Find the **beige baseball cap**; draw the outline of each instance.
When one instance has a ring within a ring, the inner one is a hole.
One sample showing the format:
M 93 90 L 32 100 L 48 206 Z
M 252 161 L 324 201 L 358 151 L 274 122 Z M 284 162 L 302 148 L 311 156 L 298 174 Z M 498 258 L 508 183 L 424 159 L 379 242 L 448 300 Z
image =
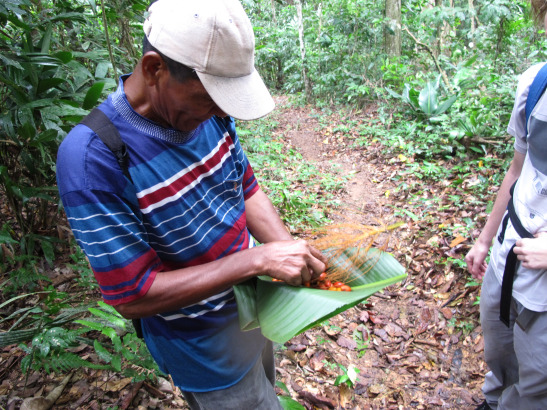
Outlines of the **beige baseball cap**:
M 268 90 L 254 66 L 255 39 L 251 23 L 239 0 L 158 0 L 150 6 L 148 16 L 143 24 L 144 31 L 151 45 L 168 57 L 195 70 L 207 92 L 220 109 L 232 117 L 243 120 L 249 120 L 262 117 L 272 111 L 275 104 Z

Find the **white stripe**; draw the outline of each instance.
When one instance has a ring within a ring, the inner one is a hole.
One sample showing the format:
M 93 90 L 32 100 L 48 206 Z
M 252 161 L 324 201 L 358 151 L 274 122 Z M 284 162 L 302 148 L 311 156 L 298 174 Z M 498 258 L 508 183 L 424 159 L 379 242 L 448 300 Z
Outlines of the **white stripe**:
M 160 239 L 180 230 L 183 230 L 192 225 L 195 220 L 199 220 L 200 215 L 206 212 L 212 208 L 212 203 L 220 196 L 224 195 L 224 192 L 218 195 L 210 201 L 210 205 L 206 208 L 202 209 L 194 218 L 188 221 L 184 224 L 161 235 L 157 235 L 152 232 L 149 232 L 149 237 L 152 237 Z M 223 207 L 225 203 L 234 198 L 238 198 L 238 195 L 234 195 L 234 196 L 226 199 L 218 206 L 216 210 L 214 215 L 209 218 L 210 219 L 218 214 L 218 211 Z M 184 238 L 179 239 L 186 239 L 195 235 L 195 234 L 203 224 L 201 224 L 193 233 Z M 171 246 L 173 243 L 167 245 L 165 244 L 161 244 L 163 246 Z M 177 216 L 171 219 L 176 219 L 182 216 Z M 239 201 L 233 206 L 239 205 L 240 201 Z M 159 244 L 158 242 L 150 242 L 155 243 Z
M 222 223 L 226 217 L 237 204 L 227 210 L 225 214 L 220 221 L 216 224 L 210 227 L 210 229 L 203 234 L 199 240 L 191 245 L 181 249 L 177 252 L 167 252 L 156 250 L 157 254 L 168 255 L 177 255 L 187 250 L 199 245 L 203 240 L 207 238 L 209 233 L 217 226 L 222 224 Z M 183 238 L 181 238 L 167 245 L 163 245 L 166 247 L 169 247 L 179 242 L 192 237 L 196 235 L 194 234 L 199 231 L 202 226 L 216 215 L 216 212 L 215 214 L 203 222 L 194 232 L 194 233 Z
M 221 160 L 216 166 L 212 168 L 206 173 L 200 174 L 198 178 L 194 180 L 191 184 L 187 185 L 181 190 L 175 194 L 160 201 L 156 203 L 154 203 L 143 209 L 140 211 L 145 214 L 149 213 L 158 208 L 166 204 L 177 200 L 182 197 L 185 193 L 201 182 L 204 178 L 216 172 L 231 155 L 229 150 L 221 159 Z
M 125 250 L 126 249 L 134 245 L 141 243 L 141 241 L 139 240 L 129 244 L 122 248 L 117 249 L 115 252 L 108 252 L 100 254 L 92 254 L 86 253 L 86 256 L 96 258 L 98 258 L 109 255 L 114 255 Z
M 222 185 L 224 185 L 225 181 L 222 182 L 212 187 L 206 191 L 202 198 L 195 202 L 193 205 L 180 215 L 176 215 L 169 219 L 163 220 L 157 225 L 153 225 L 149 223 L 145 222 L 145 224 L 147 227 L 147 231 L 156 230 L 164 224 L 172 221 L 179 218 L 184 218 L 187 213 L 190 212 L 202 202 L 204 201 L 211 191 Z M 211 203 L 215 200 L 221 195 L 223 195 L 225 191 L 224 191 L 213 198 L 209 201 L 210 203 L 209 208 L 211 207 Z M 234 169 L 228 176 L 229 179 L 231 174 L 236 172 Z
M 109 228 L 122 227 L 120 226 L 126 227 L 131 225 L 135 225 L 138 223 L 136 222 L 131 222 L 129 223 L 124 223 L 113 225 L 109 225 L 105 226 L 92 230 L 85 230 L 73 229 L 71 230 L 75 233 L 83 233 L 81 234 L 88 233 L 96 233 Z
M 138 233 L 129 232 L 129 233 L 123 235 L 119 235 L 114 237 L 112 237 L 104 241 L 91 242 L 87 242 L 81 241 L 83 244 L 91 246 L 94 245 L 104 244 L 117 239 L 120 238 L 137 235 L 139 236 L 142 234 Z
M 185 168 L 166 180 L 158 183 L 155 185 L 145 189 L 141 191 L 136 194 L 139 199 L 162 188 L 169 185 L 180 178 L 184 175 L 192 170 L 197 167 L 204 164 L 210 158 L 216 154 L 224 143 L 226 139 L 226 135 L 224 138 L 220 140 L 215 148 L 206 156 L 200 161 L 192 164 Z M 233 143 L 230 147 L 230 151 L 233 145 Z
M 212 309 L 205 309 L 196 313 L 194 313 L 187 315 L 181 313 L 167 316 L 161 316 L 164 320 L 169 321 L 178 320 L 176 319 L 185 318 L 190 318 L 192 319 L 206 314 L 210 312 L 214 312 L 219 310 L 223 307 L 225 306 L 228 301 L 233 300 L 233 298 L 226 301 L 221 302 Z
M 74 217 L 70 217 L 66 218 L 70 221 L 70 220 L 77 221 L 82 221 L 97 217 L 108 216 L 108 217 L 112 216 L 121 215 L 128 215 L 132 217 L 136 216 L 132 213 L 122 212 L 118 212 L 116 213 L 96 214 L 91 215 L 81 218 Z

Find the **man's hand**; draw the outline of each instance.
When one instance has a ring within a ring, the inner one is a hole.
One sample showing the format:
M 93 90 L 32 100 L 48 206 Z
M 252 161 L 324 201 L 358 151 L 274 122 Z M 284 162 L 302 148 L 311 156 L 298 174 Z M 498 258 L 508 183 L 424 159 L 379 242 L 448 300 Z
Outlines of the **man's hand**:
M 302 240 L 290 240 L 273 242 L 260 246 L 266 259 L 265 266 L 265 273 L 271 277 L 282 280 L 287 283 L 294 286 L 299 286 L 306 282 L 309 282 L 326 270 L 326 257 L 318 250 Z
M 466 256 L 465 261 L 467 264 L 467 268 L 473 277 L 478 280 L 482 280 L 487 268 L 487 265 L 485 261 L 487 255 L 490 247 L 491 246 L 480 241 L 477 241 L 473 246 Z
M 516 243 L 514 250 L 523 267 L 531 269 L 547 269 L 547 232 L 538 233 L 535 238 L 529 238 L 519 239 Z

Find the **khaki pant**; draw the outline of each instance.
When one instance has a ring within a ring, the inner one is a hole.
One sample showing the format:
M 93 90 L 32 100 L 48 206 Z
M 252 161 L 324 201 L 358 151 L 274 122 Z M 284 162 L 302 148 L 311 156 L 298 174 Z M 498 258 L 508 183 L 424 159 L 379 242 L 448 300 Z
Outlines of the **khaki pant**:
M 547 312 L 533 312 L 525 308 L 513 298 L 511 306 L 510 328 L 507 327 L 499 320 L 501 285 L 489 265 L 483 281 L 480 302 L 481 322 L 485 345 L 485 359 L 490 371 L 485 378 L 483 389 L 486 399 L 491 408 L 503 410 L 547 410 Z

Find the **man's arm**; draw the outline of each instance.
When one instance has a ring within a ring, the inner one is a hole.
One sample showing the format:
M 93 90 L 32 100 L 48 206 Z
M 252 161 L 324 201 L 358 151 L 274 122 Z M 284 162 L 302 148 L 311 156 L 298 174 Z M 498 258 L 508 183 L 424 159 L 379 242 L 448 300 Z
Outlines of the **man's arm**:
M 525 156 L 526 155 L 515 151 L 513 160 L 503 180 L 498 193 L 491 213 L 482 231 L 477 240 L 465 258 L 468 270 L 475 279 L 482 279 L 487 267 L 485 260 L 492 243 L 493 238 L 496 234 L 506 209 L 510 196 L 510 188 L 518 178 L 521 172 Z
M 291 240 L 293 239 L 289 232 L 278 215 L 270 200 L 262 190 L 258 190 L 252 197 L 245 201 L 245 207 L 247 219 L 247 226 L 253 237 L 261 243 L 266 243 L 279 240 Z
M 221 259 L 201 265 L 165 272 L 158 272 L 149 290 L 145 296 L 135 301 L 115 306 L 124 317 L 131 318 L 144 317 L 167 311 L 174 310 L 196 303 L 255 276 L 266 275 L 282 280 L 296 287 L 310 280 L 312 276 L 318 275 L 326 269 L 325 258 L 320 252 L 302 240 L 293 240 L 268 198 L 262 191 L 258 191 L 245 203 L 249 229 L 258 241 L 267 243 L 229 255 Z

